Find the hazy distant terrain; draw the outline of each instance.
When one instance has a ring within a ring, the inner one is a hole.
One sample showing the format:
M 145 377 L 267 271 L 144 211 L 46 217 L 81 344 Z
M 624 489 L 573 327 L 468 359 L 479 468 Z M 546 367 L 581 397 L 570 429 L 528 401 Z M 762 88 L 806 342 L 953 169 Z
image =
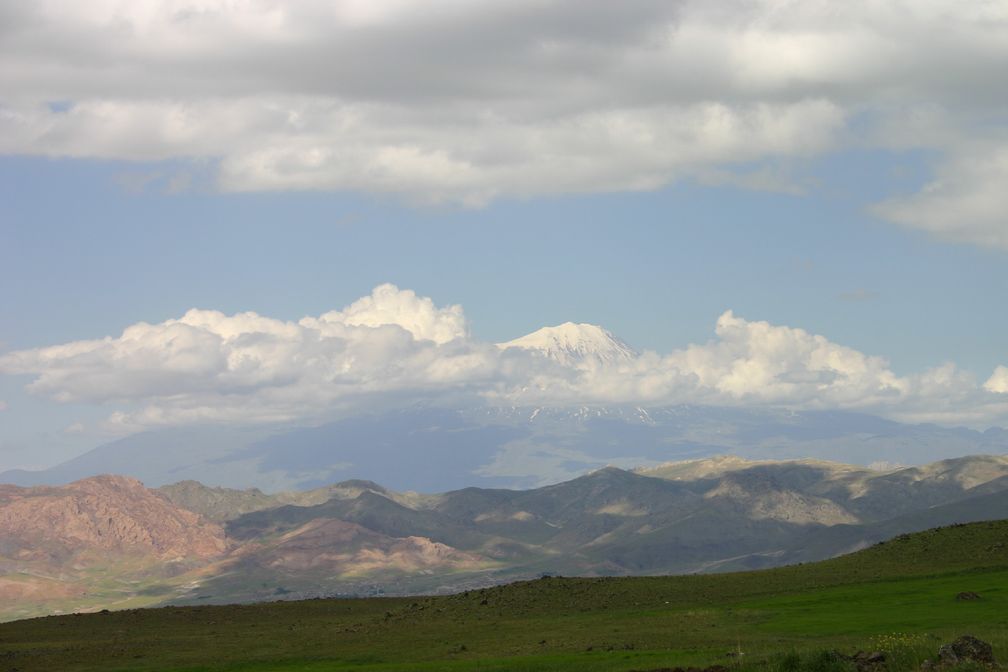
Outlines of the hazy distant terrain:
M 189 480 L 152 490 L 129 478 L 103 476 L 60 487 L 1 487 L 0 492 L 0 591 L 9 598 L 4 618 L 68 610 L 178 602 L 215 603 L 324 595 L 442 593 L 548 574 L 600 576 L 706 572 L 765 567 L 826 558 L 855 550 L 898 534 L 953 523 L 1008 517 L 1008 456 L 970 456 L 921 466 L 881 471 L 817 460 L 753 461 L 731 456 L 671 463 L 630 471 L 607 467 L 566 482 L 527 490 L 467 488 L 432 495 L 393 491 L 371 481 L 352 480 L 308 491 L 274 493 L 213 487 Z
M 557 408 L 540 407 L 456 409 L 421 407 L 362 415 L 311 428 L 186 428 L 143 433 L 106 444 L 61 465 L 39 472 L 11 471 L 0 474 L 0 481 L 22 485 L 61 484 L 103 473 L 127 474 L 153 487 L 190 479 L 210 485 L 237 488 L 257 487 L 268 492 L 312 488 L 347 479 L 370 479 L 397 490 L 440 492 L 469 486 L 527 488 L 561 482 L 610 464 L 624 468 L 731 453 L 753 459 L 785 459 L 808 457 L 867 465 L 884 456 L 889 463 L 916 464 L 954 456 L 1008 453 L 1008 431 L 996 427 L 983 432 L 968 429 L 903 424 L 869 415 L 847 412 L 805 412 L 688 406 L 652 408 L 617 406 Z

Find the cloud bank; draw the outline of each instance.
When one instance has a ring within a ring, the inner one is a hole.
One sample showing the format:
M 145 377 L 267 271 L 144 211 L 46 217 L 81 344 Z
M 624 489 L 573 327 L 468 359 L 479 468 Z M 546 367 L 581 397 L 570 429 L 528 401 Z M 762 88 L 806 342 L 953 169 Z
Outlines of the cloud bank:
M 355 190 L 402 195 L 416 201 L 479 204 L 502 197 L 658 188 L 680 179 L 786 192 L 800 190 L 777 165 L 846 148 L 923 149 L 936 155 L 935 181 L 920 193 L 891 198 L 875 209 L 881 216 L 955 240 L 1007 248 L 1003 159 L 1008 149 L 1008 88 L 996 85 L 1008 69 L 1008 6 L 991 2 L 771 0 L 593 3 L 528 0 L 492 2 L 369 0 L 282 2 L 275 0 L 127 0 L 0 2 L 0 153 L 151 161 L 180 158 L 213 161 L 221 190 Z
M 910 376 L 896 376 L 883 358 L 868 355 L 797 328 L 744 319 L 727 310 L 717 321 L 713 340 L 662 354 L 647 352 L 610 359 L 588 356 L 580 360 L 556 360 L 533 348 L 501 347 L 472 339 L 461 306 L 438 307 L 432 300 L 386 283 L 344 309 L 290 323 L 249 312 L 227 315 L 217 311 L 191 309 L 184 316 L 157 324 L 136 323 L 117 336 L 7 353 L 0 357 L 0 374 L 30 376 L 29 392 L 58 401 L 109 406 L 108 428 L 130 431 L 149 427 L 204 422 L 309 421 L 357 411 L 423 401 L 501 405 L 631 404 L 694 404 L 768 406 L 801 409 L 858 409 L 902 420 L 979 425 L 1008 422 L 1008 367 L 999 367 L 984 384 L 950 364 Z

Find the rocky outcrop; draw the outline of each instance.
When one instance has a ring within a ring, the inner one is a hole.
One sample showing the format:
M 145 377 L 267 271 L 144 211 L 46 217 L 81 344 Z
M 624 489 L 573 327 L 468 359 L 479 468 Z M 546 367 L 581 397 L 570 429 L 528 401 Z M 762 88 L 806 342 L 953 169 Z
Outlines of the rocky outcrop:
M 0 492 L 0 555 L 18 561 L 65 560 L 83 552 L 94 551 L 104 554 L 138 554 L 164 560 L 191 558 L 206 559 L 221 555 L 227 548 L 223 528 L 194 513 L 176 506 L 135 479 L 119 476 L 97 476 L 59 487 L 21 488 L 5 485 Z
M 970 662 L 988 666 L 996 665 L 991 645 L 984 641 L 970 635 L 964 635 L 950 643 L 940 646 L 938 653 L 938 658 L 941 664 L 947 666 L 957 665 L 961 663 Z

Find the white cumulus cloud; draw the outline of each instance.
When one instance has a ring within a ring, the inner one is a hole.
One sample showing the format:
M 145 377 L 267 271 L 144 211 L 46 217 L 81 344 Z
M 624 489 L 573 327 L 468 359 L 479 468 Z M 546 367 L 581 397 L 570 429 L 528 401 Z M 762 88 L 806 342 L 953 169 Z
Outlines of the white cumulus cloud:
M 728 311 L 718 319 L 715 332 L 719 338 L 715 343 L 691 347 L 672 356 L 671 361 L 686 370 L 694 372 L 702 385 L 714 389 L 727 396 L 740 399 L 753 398 L 768 401 L 793 401 L 804 398 L 830 401 L 839 405 L 861 402 L 900 394 L 902 382 L 889 370 L 886 361 L 831 342 L 823 336 L 810 334 L 804 330 L 774 325 L 761 321 L 747 321 Z
M 466 326 L 459 306 L 437 309 L 430 300 L 390 285 L 383 285 L 345 309 L 291 323 L 248 312 L 231 315 L 209 310 L 191 310 L 181 317 L 156 324 L 139 323 L 126 328 L 119 336 L 9 353 L 0 358 L 0 371 L 35 376 L 27 390 L 63 402 L 108 403 L 145 402 L 143 411 L 113 415 L 118 423 L 167 424 L 207 420 L 279 420 L 320 415 L 342 404 L 359 404 L 383 395 L 433 394 L 446 389 L 457 391 L 499 375 L 492 347 L 463 342 Z
M 332 311 L 321 315 L 318 319 L 306 318 L 299 323 L 303 326 L 323 329 L 327 325 L 343 325 L 376 327 L 384 325 L 396 325 L 408 331 L 418 340 L 429 340 L 439 344 L 467 337 L 468 330 L 461 306 L 455 305 L 438 309 L 430 298 L 417 296 L 412 290 L 401 290 L 390 283 L 376 287 L 370 296 L 359 299 L 342 311 Z
M 1008 394 L 1008 367 L 1002 365 L 997 367 L 989 379 L 985 382 L 984 387 L 988 391 L 996 393 Z
M 28 391 L 57 401 L 108 405 L 112 409 L 108 424 L 126 429 L 200 422 L 259 422 L 318 419 L 349 412 L 428 400 L 506 405 L 547 404 L 696 404 L 858 409 L 906 420 L 978 424 L 1008 421 L 1008 369 L 1001 367 L 981 386 L 972 375 L 949 364 L 914 375 L 897 377 L 883 358 L 867 355 L 801 329 L 745 319 L 728 310 L 717 320 L 712 341 L 662 353 L 648 352 L 621 357 L 556 360 L 534 348 L 500 347 L 471 339 L 461 306 L 438 307 L 431 299 L 385 284 L 345 308 L 291 323 L 248 312 L 229 315 L 213 310 L 191 310 L 181 317 L 156 324 L 136 323 L 117 336 L 0 354 L 0 373 L 29 376 Z

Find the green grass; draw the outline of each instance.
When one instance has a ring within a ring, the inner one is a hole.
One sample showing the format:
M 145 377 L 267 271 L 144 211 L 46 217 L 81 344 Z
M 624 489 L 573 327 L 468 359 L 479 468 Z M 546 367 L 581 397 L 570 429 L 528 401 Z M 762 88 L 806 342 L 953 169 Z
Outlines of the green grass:
M 824 562 L 757 572 L 675 577 L 544 579 L 445 597 L 305 601 L 233 606 L 171 607 L 36 619 L 0 624 L 0 672 L 7 670 L 349 670 L 646 670 L 666 667 L 715 664 L 784 672 L 844 672 L 847 662 L 823 658 L 831 648 L 849 653 L 894 641 L 906 643 L 901 660 L 918 662 L 934 654 L 939 644 L 967 632 L 992 642 L 997 655 L 1008 660 L 1008 521 L 945 528 L 899 538 L 856 554 Z M 958 603 L 954 597 L 962 590 L 980 593 L 982 600 Z

